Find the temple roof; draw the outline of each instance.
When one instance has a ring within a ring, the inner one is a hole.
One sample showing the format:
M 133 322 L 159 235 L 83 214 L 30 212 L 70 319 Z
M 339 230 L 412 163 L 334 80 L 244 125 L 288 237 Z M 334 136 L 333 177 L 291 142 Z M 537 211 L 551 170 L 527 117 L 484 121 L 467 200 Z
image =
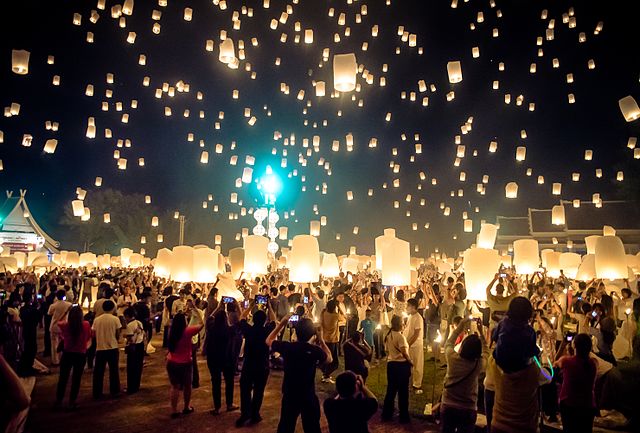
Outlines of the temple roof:
M 33 233 L 44 238 L 45 242 L 44 247 L 51 252 L 58 253 L 59 242 L 50 237 L 39 225 L 35 220 L 33 215 L 29 209 L 25 198 L 26 190 L 20 190 L 20 196 L 14 196 L 12 192 L 7 191 L 7 197 L 4 203 L 0 207 L 0 232 L 27 233 Z

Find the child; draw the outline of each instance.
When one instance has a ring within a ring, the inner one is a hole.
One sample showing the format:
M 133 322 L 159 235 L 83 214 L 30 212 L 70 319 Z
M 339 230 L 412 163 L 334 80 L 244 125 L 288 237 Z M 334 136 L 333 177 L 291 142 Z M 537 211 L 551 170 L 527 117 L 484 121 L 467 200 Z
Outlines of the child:
M 359 326 L 362 331 L 364 335 L 364 339 L 369 346 L 372 347 L 374 346 L 374 330 L 376 325 L 371 318 L 372 313 L 371 309 L 367 309 L 365 315 L 365 319 L 361 321 L 360 326 Z
M 127 324 L 125 333 L 126 339 L 126 344 L 125 351 L 127 355 L 127 393 L 130 394 L 136 393 L 140 387 L 141 378 L 143 367 L 145 348 L 144 346 L 145 336 L 142 323 L 135 318 L 135 309 L 131 306 L 124 309 L 124 317 Z
M 502 320 L 494 330 L 491 340 L 496 341 L 496 345 L 493 355 L 497 365 L 506 373 L 513 373 L 522 370 L 532 363 L 534 357 L 539 355 L 540 351 L 536 343 L 536 333 L 529 323 L 533 313 L 533 309 L 529 300 L 523 297 L 517 297 L 512 300 L 509 306 L 506 318 Z

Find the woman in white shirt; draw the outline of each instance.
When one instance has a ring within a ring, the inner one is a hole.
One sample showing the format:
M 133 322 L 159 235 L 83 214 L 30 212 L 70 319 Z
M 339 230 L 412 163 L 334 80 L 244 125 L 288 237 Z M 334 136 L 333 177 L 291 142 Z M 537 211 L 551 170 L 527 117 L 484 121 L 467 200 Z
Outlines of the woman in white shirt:
M 131 292 L 130 286 L 124 286 L 123 289 L 122 295 L 118 297 L 117 303 L 118 311 L 118 317 L 124 316 L 124 312 L 126 308 L 134 305 L 138 300 L 135 294 Z
M 408 408 L 409 388 L 412 364 L 408 352 L 408 343 L 405 337 L 402 333 L 403 329 L 403 318 L 399 316 L 393 316 L 391 320 L 391 328 L 384 339 L 387 355 L 387 389 L 383 406 L 382 417 L 383 421 L 390 420 L 393 415 L 396 394 L 398 397 L 399 421 L 402 423 L 410 422 Z

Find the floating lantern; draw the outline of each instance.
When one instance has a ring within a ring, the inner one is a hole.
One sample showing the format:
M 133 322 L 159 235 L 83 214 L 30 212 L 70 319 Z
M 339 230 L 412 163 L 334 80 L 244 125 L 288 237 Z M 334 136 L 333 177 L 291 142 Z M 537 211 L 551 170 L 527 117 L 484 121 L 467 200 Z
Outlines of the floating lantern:
M 485 223 L 481 225 L 480 231 L 477 238 L 477 244 L 478 248 L 485 249 L 493 249 L 495 242 L 497 234 L 498 227 L 496 225 Z
M 465 287 L 467 291 L 467 299 L 471 300 L 486 301 L 486 287 L 494 277 L 501 263 L 501 260 L 497 250 L 492 249 L 474 248 L 470 248 L 465 251 L 463 255 L 463 264 L 465 275 Z
M 631 122 L 640 118 L 640 108 L 636 101 L 631 95 L 626 96 L 618 101 L 620 109 L 624 117 L 627 122 Z
M 552 207 L 552 224 L 555 225 L 564 225 L 565 223 L 565 210 L 563 205 L 557 205 Z
M 537 271 L 540 263 L 538 248 L 538 241 L 531 239 L 522 239 L 514 241 L 513 245 L 514 255 L 513 262 L 517 272 L 522 275 L 530 275 Z
M 267 271 L 267 267 L 269 262 L 267 252 L 268 254 L 268 249 L 269 239 L 263 236 L 249 235 L 244 238 L 243 248 L 245 252 L 244 266 L 245 272 L 252 274 L 265 274 Z
M 171 264 L 171 272 L 170 270 L 172 280 L 183 283 L 193 281 L 194 248 L 190 246 L 177 246 L 172 249 Z
M 20 75 L 24 75 L 28 74 L 29 66 L 29 62 L 30 52 L 25 50 L 12 50 L 12 72 Z
M 394 237 L 388 240 L 382 251 L 382 285 L 403 286 L 409 285 L 411 281 L 410 256 L 410 244 L 403 240 Z
M 234 44 L 231 39 L 228 38 L 223 41 L 220 45 L 219 61 L 223 63 L 228 64 L 235 60 L 235 53 Z
M 294 282 L 303 283 L 309 283 L 318 281 L 320 272 L 320 257 L 318 241 L 314 236 L 308 235 L 298 235 L 293 238 L 291 251 L 288 257 L 288 263 L 290 271 L 290 280 Z
M 597 239 L 595 251 L 595 263 L 596 277 L 610 280 L 617 279 L 627 278 L 628 274 L 626 263 L 626 257 L 623 243 L 617 236 L 602 236 Z
M 571 279 L 575 279 L 580 265 L 582 260 L 580 255 L 576 253 L 572 253 L 561 253 L 559 260 L 559 266 L 562 271 L 567 278 Z
M 215 282 L 218 272 L 219 274 L 218 263 L 218 252 L 209 248 L 198 248 L 193 250 L 193 268 L 192 281 L 200 283 L 211 283 Z
M 518 186 L 516 182 L 509 182 L 505 187 L 505 194 L 506 198 L 514 199 L 517 198 L 518 192 Z
M 458 83 L 462 81 L 463 77 L 462 76 L 461 61 L 451 61 L 447 63 L 447 70 L 449 81 L 452 84 Z
M 336 255 L 332 253 L 328 254 L 325 253 L 322 257 L 322 262 L 320 268 L 320 273 L 323 277 L 328 278 L 334 278 L 339 276 L 340 270 L 339 264 Z
M 342 92 L 348 92 L 353 91 L 356 87 L 357 64 L 355 54 L 351 53 L 352 54 L 338 54 L 334 55 L 333 62 L 334 86 L 335 90 Z

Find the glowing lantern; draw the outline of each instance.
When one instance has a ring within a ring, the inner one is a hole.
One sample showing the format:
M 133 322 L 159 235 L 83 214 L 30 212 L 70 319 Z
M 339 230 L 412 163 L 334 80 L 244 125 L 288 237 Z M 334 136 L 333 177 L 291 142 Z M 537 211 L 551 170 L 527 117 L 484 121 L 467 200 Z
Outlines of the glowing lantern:
M 154 267 L 154 272 L 156 276 L 163 278 L 169 278 L 171 274 L 171 266 L 173 261 L 172 257 L 173 255 L 172 251 L 166 248 L 163 248 L 158 250 Z
M 582 261 L 575 276 L 575 280 L 586 281 L 596 278 L 595 263 L 595 254 L 588 254 L 582 257 Z
M 234 44 L 231 39 L 228 38 L 223 41 L 220 45 L 219 61 L 223 63 L 228 64 L 235 60 L 235 53 Z
M 447 70 L 449 81 L 452 85 L 453 84 L 461 82 L 463 78 L 462 75 L 461 65 L 460 61 L 451 61 L 447 63 Z
M 538 249 L 538 241 L 531 239 L 522 239 L 514 241 L 513 246 L 514 255 L 513 262 L 516 269 L 519 274 L 524 275 L 532 274 L 538 270 L 540 261 Z
M 376 269 L 382 270 L 382 253 L 383 249 L 387 246 L 391 239 L 395 238 L 396 234 L 395 233 L 395 229 L 388 228 L 384 230 L 384 234 L 375 238 L 375 247 L 376 265 Z
M 603 236 L 614 236 L 616 235 L 616 231 L 613 227 L 606 225 L 603 228 Z
M 546 264 L 547 274 L 553 278 L 558 278 L 560 275 L 561 266 L 560 268 L 560 259 L 561 253 L 559 252 L 552 251 L 546 255 Z
M 325 92 L 326 92 L 325 88 L 326 86 L 324 81 L 318 81 L 315 86 L 316 96 L 320 97 L 325 96 Z
M 514 199 L 517 198 L 518 192 L 518 186 L 516 182 L 509 182 L 505 187 L 505 194 L 506 198 Z
M 171 272 L 171 279 L 178 282 L 189 282 L 193 280 L 194 249 L 190 246 L 177 246 L 172 249 Z
M 478 248 L 485 249 L 493 249 L 495 242 L 497 234 L 498 227 L 493 224 L 488 224 L 486 223 L 481 225 L 480 231 L 477 238 L 477 244 Z
M 493 278 L 501 263 L 501 260 L 497 250 L 492 249 L 474 248 L 470 248 L 465 251 L 463 257 L 463 264 L 465 275 L 465 285 L 467 292 L 467 299 L 471 300 L 486 301 L 486 287 Z
M 229 250 L 229 262 L 231 269 L 231 273 L 234 279 L 238 279 L 244 270 L 244 263 L 245 253 L 243 248 L 238 247 L 233 249 Z
M 252 274 L 264 274 L 267 272 L 268 260 L 268 247 L 269 239 L 263 236 L 249 235 L 244 238 L 243 248 L 245 252 L 244 267 L 245 272 Z
M 311 220 L 313 221 L 310 221 L 310 235 L 315 236 L 317 236 L 316 237 L 320 235 L 320 228 L 321 226 L 320 221 L 315 220 Z
M 338 277 L 340 270 L 338 260 L 335 254 L 331 253 L 329 254 L 324 254 L 322 257 L 322 261 L 320 269 L 320 273 L 323 277 L 327 278 L 331 278 Z
M 12 50 L 12 72 L 20 75 L 24 75 L 28 74 L 30 52 L 25 50 Z
M 631 122 L 639 118 L 640 118 L 640 109 L 636 101 L 633 97 L 629 95 L 619 100 L 619 107 L 624 117 L 627 122 Z
M 349 54 L 338 54 L 334 55 L 333 62 L 334 88 L 340 92 L 348 92 L 353 91 L 356 87 L 357 64 L 355 54 L 351 53 Z
M 103 215 L 103 219 L 104 223 L 110 223 L 111 219 L 110 217 L 110 213 L 104 213 Z
M 611 280 L 616 279 L 627 278 L 628 274 L 626 263 L 626 257 L 623 243 L 617 236 L 602 236 L 596 240 L 595 257 L 595 263 L 596 277 Z
M 552 194 L 555 195 L 561 195 L 561 191 L 562 187 L 561 183 L 553 183 L 552 186 Z
M 467 219 L 465 220 L 464 221 L 464 232 L 470 233 L 473 232 L 473 222 L 471 219 Z
M 516 161 L 524 161 L 526 157 L 526 147 L 524 146 L 518 146 L 516 150 Z
M 82 200 L 73 200 L 72 203 L 73 216 L 78 217 L 82 217 L 84 214 L 84 204 Z
M 552 224 L 557 225 L 564 225 L 565 223 L 565 210 L 563 205 L 557 205 L 552 207 Z
M 192 281 L 200 283 L 214 283 L 217 275 L 219 271 L 218 266 L 218 252 L 209 248 L 198 248 L 193 250 L 193 268 Z
M 69 251 L 71 252 L 67 252 L 65 259 L 65 266 L 68 267 L 76 268 L 80 266 L 80 260 L 79 253 L 75 251 Z
M 310 235 L 298 235 L 293 238 L 292 243 L 292 248 L 288 258 L 288 262 L 290 271 L 290 280 L 294 282 L 303 283 L 311 283 L 319 280 L 320 268 L 320 260 L 319 247 L 317 239 Z
M 569 253 L 561 253 L 559 260 L 559 266 L 562 271 L 567 278 L 571 279 L 575 279 L 580 265 L 582 260 L 580 255 L 576 253 Z
M 411 281 L 410 262 L 410 244 L 403 240 L 394 237 L 390 239 L 383 248 L 381 256 L 382 262 L 382 281 L 383 285 L 401 286 L 409 285 Z

